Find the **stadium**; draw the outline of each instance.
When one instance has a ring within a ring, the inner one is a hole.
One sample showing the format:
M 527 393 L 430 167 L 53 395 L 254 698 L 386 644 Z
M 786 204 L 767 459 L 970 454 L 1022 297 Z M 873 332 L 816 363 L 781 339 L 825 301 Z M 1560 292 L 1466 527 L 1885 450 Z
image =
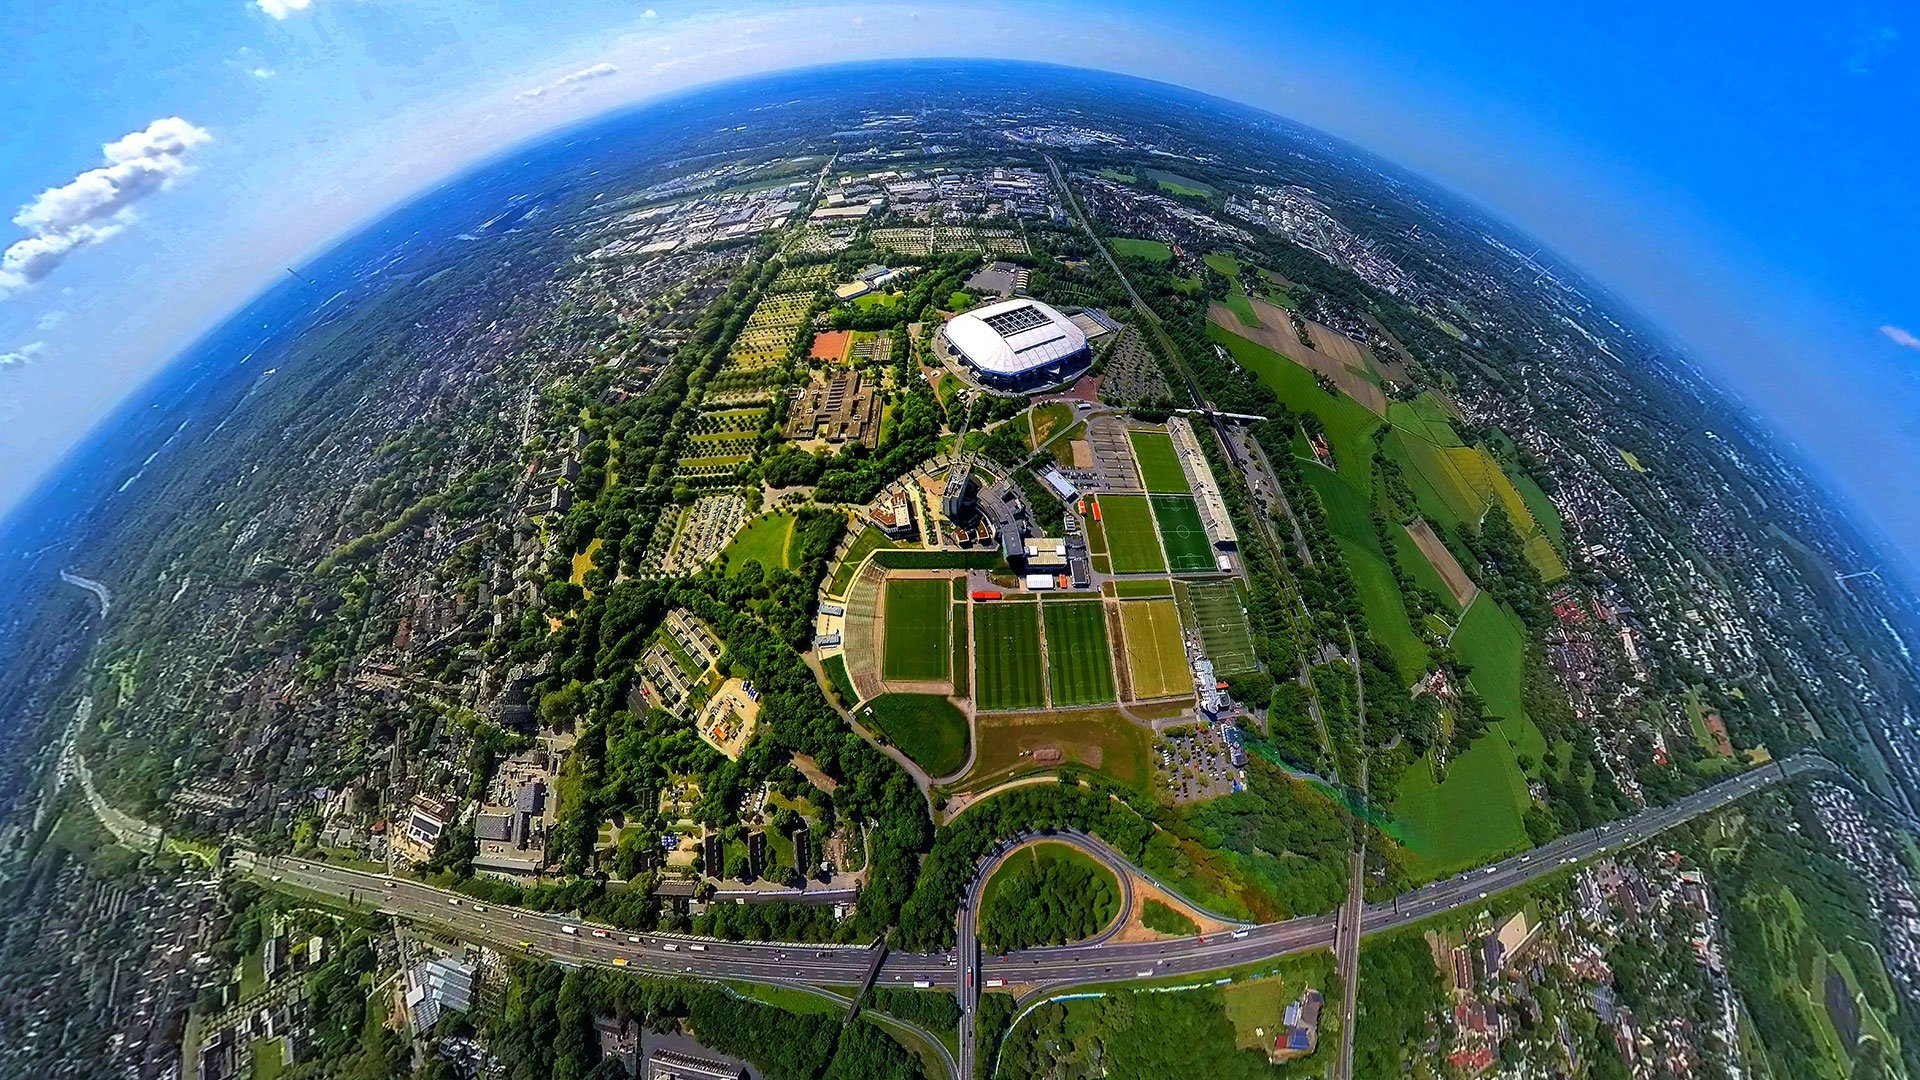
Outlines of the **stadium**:
M 945 325 L 941 337 L 953 357 L 983 386 L 997 390 L 1023 392 L 1060 384 L 1078 375 L 1091 363 L 1092 355 L 1085 332 L 1051 306 L 1028 298 L 1017 298 L 985 306 L 956 316 Z

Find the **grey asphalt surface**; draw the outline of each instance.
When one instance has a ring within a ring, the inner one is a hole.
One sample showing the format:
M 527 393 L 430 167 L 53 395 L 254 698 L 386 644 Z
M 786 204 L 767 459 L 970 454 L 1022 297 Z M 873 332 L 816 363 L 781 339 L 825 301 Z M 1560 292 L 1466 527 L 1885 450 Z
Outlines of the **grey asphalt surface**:
M 312 861 L 242 853 L 237 863 L 285 886 L 336 896 L 476 939 L 569 963 L 608 966 L 649 973 L 776 985 L 811 984 L 858 986 L 872 956 L 865 946 L 740 942 L 658 933 L 634 934 L 572 918 L 487 904 L 417 882 Z M 903 987 L 954 987 L 963 1001 L 960 1077 L 972 1075 L 972 1007 L 982 986 L 997 979 L 1029 1000 L 1076 986 L 1204 974 L 1334 945 L 1335 915 L 1308 916 L 1213 934 L 1148 942 L 1088 942 L 981 957 L 977 968 L 963 955 L 892 952 L 883 965 L 876 985 Z M 1591 831 L 1561 838 L 1535 850 L 1363 907 L 1362 934 L 1379 933 L 1485 899 L 1503 890 L 1640 841 L 1789 777 L 1840 770 L 1824 758 L 1806 753 L 1753 770 L 1667 806 Z M 957 927 L 963 942 L 974 941 L 982 875 L 976 875 Z M 1079 844 L 1080 838 L 1062 833 L 1056 838 Z

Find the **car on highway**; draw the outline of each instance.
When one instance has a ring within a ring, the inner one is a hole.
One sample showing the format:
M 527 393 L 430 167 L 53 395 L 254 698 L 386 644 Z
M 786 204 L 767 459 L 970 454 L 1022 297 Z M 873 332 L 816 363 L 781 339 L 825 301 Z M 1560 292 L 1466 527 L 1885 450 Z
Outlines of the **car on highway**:
M 564 934 L 571 936 L 578 936 L 578 928 L 574 926 L 568 925 L 561 928 L 561 929 Z
M 525 949 L 531 947 L 531 942 L 527 940 L 520 940 L 518 943 L 518 947 Z
M 615 956 L 612 962 L 616 965 L 623 966 L 627 965 L 629 962 L 627 958 L 623 956 Z

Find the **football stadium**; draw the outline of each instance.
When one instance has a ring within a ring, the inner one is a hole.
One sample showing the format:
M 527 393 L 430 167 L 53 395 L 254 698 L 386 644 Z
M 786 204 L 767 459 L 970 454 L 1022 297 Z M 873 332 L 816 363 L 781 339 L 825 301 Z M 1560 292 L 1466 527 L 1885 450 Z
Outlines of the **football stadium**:
M 1089 366 L 1092 355 L 1084 332 L 1060 312 L 1046 304 L 1024 297 L 992 304 L 956 316 L 945 325 L 942 335 L 953 356 L 986 388 L 1014 392 L 1030 391 L 1066 382 Z

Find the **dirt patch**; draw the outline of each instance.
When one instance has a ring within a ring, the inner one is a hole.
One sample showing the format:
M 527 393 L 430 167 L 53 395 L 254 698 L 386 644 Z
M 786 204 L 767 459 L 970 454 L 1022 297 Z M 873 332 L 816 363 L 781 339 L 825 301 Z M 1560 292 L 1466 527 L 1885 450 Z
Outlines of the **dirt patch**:
M 1195 909 L 1180 898 L 1159 888 L 1134 874 L 1132 884 L 1132 906 L 1126 915 L 1126 922 L 1112 940 L 1125 943 L 1163 940 L 1170 936 L 1159 933 L 1145 926 L 1143 921 L 1145 904 L 1149 900 L 1157 900 L 1192 919 L 1202 935 L 1231 932 L 1232 925 L 1210 917 Z
M 1365 378 L 1370 362 L 1363 346 L 1317 323 L 1307 322 L 1309 336 L 1316 340 L 1316 348 L 1301 344 L 1286 310 L 1256 298 L 1249 299 L 1262 324 L 1256 327 L 1245 326 L 1232 310 L 1217 302 L 1209 306 L 1208 319 L 1229 332 L 1256 342 L 1330 380 L 1339 390 L 1379 416 L 1386 416 L 1386 399 L 1381 387 Z M 1322 346 L 1336 350 L 1331 353 L 1323 350 Z
M 791 756 L 791 764 L 816 788 L 829 794 L 833 793 L 838 787 L 838 782 L 822 771 L 817 763 L 811 756 L 796 752 Z
M 1437 571 L 1453 597 L 1463 610 L 1469 605 L 1477 594 L 1477 587 L 1427 521 L 1422 517 L 1406 529 L 1416 545 Z

